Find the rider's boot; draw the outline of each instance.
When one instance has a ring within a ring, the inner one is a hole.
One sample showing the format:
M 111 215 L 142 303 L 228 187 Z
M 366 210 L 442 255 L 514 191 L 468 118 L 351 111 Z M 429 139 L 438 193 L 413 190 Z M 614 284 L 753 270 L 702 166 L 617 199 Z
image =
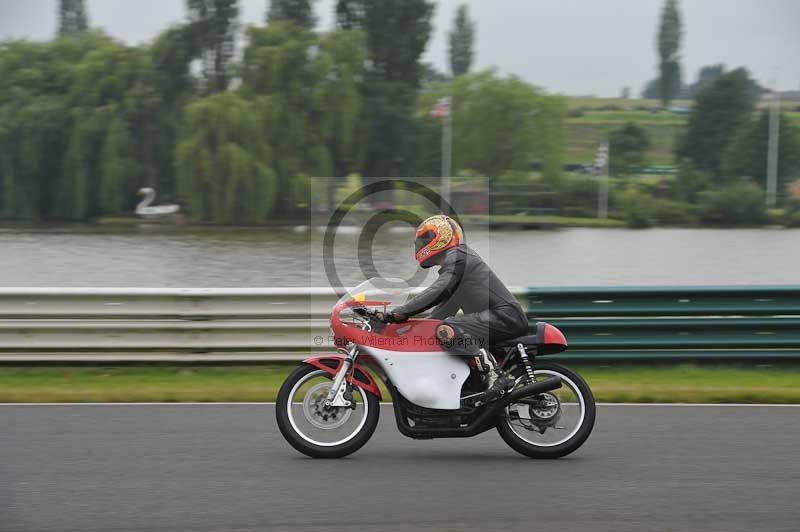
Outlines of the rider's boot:
M 477 365 L 482 374 L 483 379 L 485 396 L 487 401 L 491 401 L 498 398 L 503 395 L 510 389 L 513 384 L 513 379 L 504 372 L 497 368 L 497 364 L 493 356 L 486 349 L 480 349 L 476 359 Z

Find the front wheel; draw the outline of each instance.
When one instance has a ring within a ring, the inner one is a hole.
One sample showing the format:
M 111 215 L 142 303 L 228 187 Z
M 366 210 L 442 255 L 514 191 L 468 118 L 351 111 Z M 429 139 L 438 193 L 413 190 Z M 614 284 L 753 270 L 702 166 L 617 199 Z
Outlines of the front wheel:
M 367 442 L 376 428 L 379 417 L 379 399 L 372 394 L 353 385 L 352 400 L 354 407 L 325 407 L 324 402 L 332 385 L 332 376 L 324 371 L 308 365 L 302 365 L 290 374 L 281 387 L 276 402 L 277 424 L 282 434 L 289 444 L 302 453 L 315 458 L 339 458 L 355 452 Z
M 555 363 L 535 363 L 534 372 L 536 378 L 560 377 L 563 387 L 553 391 L 524 398 L 522 402 L 511 403 L 498 419 L 497 430 L 505 442 L 516 451 L 531 458 L 546 459 L 560 458 L 578 449 L 590 435 L 595 421 L 596 409 L 593 394 L 584 380 L 574 371 Z

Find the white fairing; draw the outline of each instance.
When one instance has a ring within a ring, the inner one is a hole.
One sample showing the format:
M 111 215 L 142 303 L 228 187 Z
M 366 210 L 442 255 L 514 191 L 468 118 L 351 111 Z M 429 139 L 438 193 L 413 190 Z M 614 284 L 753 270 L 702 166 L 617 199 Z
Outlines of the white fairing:
M 461 387 L 469 375 L 469 367 L 464 359 L 441 351 L 429 352 L 404 352 L 385 350 L 372 347 L 363 347 L 382 369 L 388 378 L 405 398 L 416 405 L 428 408 L 453 410 L 460 408 Z

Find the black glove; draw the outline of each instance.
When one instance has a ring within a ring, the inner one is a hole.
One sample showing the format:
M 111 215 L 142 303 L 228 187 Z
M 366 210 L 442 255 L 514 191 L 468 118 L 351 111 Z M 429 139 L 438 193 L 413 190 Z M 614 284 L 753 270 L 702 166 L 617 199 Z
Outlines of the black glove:
M 408 317 L 398 314 L 393 311 L 390 311 L 385 313 L 380 313 L 379 318 L 383 323 L 400 323 L 406 321 Z

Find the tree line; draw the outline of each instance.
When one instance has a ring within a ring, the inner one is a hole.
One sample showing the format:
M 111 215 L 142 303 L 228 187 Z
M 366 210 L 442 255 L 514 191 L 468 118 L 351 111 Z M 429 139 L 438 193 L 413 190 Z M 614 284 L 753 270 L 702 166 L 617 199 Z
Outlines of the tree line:
M 680 137 L 675 150 L 676 159 L 682 166 L 683 187 L 697 191 L 710 185 L 720 187 L 741 185 L 742 180 L 750 181 L 763 188 L 765 184 L 769 118 L 767 110 L 757 113 L 756 104 L 765 91 L 742 67 L 728 71 L 722 63 L 700 68 L 695 84 L 686 85 L 682 82 L 679 50 L 683 32 L 678 0 L 665 0 L 660 17 L 656 42 L 659 60 L 659 76 L 647 85 L 644 97 L 659 97 L 665 108 L 673 98 L 694 98 L 685 133 Z M 800 131 L 782 115 L 779 120 L 778 174 L 782 181 L 778 186 L 783 197 L 787 183 L 800 176 Z M 628 128 L 627 134 L 617 138 L 632 141 L 632 130 Z M 686 199 L 694 199 L 695 194 L 690 194 Z
M 768 110 L 759 110 L 757 104 L 765 91 L 743 67 L 729 70 L 721 63 L 701 67 L 694 83 L 688 85 L 682 81 L 680 61 L 680 43 L 684 33 L 677 0 L 665 0 L 660 15 L 656 37 L 659 75 L 647 84 L 642 97 L 660 100 L 663 108 L 676 98 L 692 99 L 686 127 L 677 136 L 673 157 L 679 169 L 674 177 L 662 179 L 655 185 L 625 181 L 618 183 L 619 194 L 612 194 L 612 201 L 632 226 L 643 226 L 655 223 L 692 225 L 698 223 L 731 225 L 740 224 L 778 223 L 795 226 L 800 224 L 800 189 L 797 185 L 800 174 L 800 129 L 784 114 L 778 115 L 777 186 L 777 209 L 767 212 L 765 196 L 770 115 Z M 628 123 L 610 134 L 611 174 L 619 176 L 635 172 L 644 164 L 649 142 L 645 129 L 634 123 Z
M 277 216 L 301 215 L 321 203 L 332 207 L 335 189 L 352 173 L 365 177 L 439 176 L 440 125 L 427 112 L 440 95 L 454 96 L 455 151 L 454 170 L 478 172 L 492 177 L 527 167 L 533 159 L 544 160 L 546 175 L 557 176 L 563 162 L 565 104 L 561 97 L 551 95 L 514 77 L 501 77 L 492 71 L 470 73 L 476 29 L 465 5 L 458 8 L 449 40 L 451 77 L 420 61 L 432 31 L 433 2 L 425 0 L 337 0 L 335 30 L 316 32 L 312 0 L 275 0 L 265 5 L 265 24 L 246 28 L 244 49 L 237 54 L 238 0 L 186 0 L 186 20 L 167 29 L 146 45 L 128 46 L 93 28 L 83 0 L 61 0 L 58 7 L 59 35 L 49 42 L 11 41 L 0 44 L 0 218 L 20 220 L 89 220 L 103 216 L 131 214 L 141 186 L 155 187 L 162 199 L 181 202 L 193 220 L 223 223 L 260 223 Z
M 770 109 L 758 110 L 752 79 L 744 67 L 726 71 L 722 67 L 718 77 L 703 84 L 696 92 L 685 129 L 678 135 L 674 155 L 678 170 L 675 176 L 648 183 L 638 180 L 618 180 L 612 193 L 612 205 L 616 206 L 629 225 L 642 227 L 655 223 L 677 225 L 694 225 L 700 223 L 716 225 L 754 225 L 766 223 L 800 226 L 800 128 L 783 114 L 778 114 L 777 175 L 777 208 L 767 211 L 765 198 L 770 119 Z M 649 140 L 644 129 L 637 124 L 628 123 L 611 134 L 611 170 L 614 175 L 622 176 L 643 163 Z

